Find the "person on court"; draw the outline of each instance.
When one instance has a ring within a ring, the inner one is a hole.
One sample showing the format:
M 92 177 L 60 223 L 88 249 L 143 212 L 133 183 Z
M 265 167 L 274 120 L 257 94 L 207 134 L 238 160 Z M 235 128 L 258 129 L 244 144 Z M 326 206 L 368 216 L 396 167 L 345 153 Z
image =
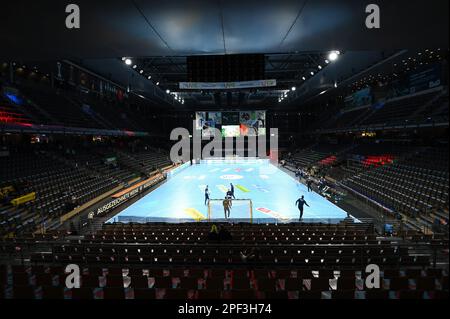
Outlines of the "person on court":
M 313 181 L 310 177 L 307 181 L 307 188 L 308 192 L 311 192 L 312 190 L 312 185 Z
M 229 205 L 231 209 L 232 206 L 232 200 L 231 200 L 234 195 L 232 194 L 231 190 L 228 190 L 226 193 L 226 194 L 225 198 L 229 200 Z
M 305 200 L 303 195 L 298 199 L 295 204 L 297 205 L 300 212 L 299 222 L 300 220 L 301 222 L 303 214 L 304 206 L 305 205 L 309 207 L 310 207 Z
M 210 198 L 209 195 L 210 195 L 208 187 L 208 184 L 205 189 L 205 204 L 206 206 Z
M 231 182 L 230 184 L 230 189 L 231 197 L 234 199 L 236 199 L 234 193 L 234 186 Z
M 225 219 L 229 218 L 230 216 L 230 211 L 231 203 L 230 205 L 231 200 L 226 197 L 223 201 L 223 205 L 224 209 Z

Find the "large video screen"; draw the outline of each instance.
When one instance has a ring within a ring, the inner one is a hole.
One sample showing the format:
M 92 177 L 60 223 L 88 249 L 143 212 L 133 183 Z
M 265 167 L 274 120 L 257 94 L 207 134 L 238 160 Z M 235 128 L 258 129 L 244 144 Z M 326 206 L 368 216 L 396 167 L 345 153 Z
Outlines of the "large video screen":
M 240 126 L 238 125 L 222 125 L 221 131 L 222 135 L 222 137 L 236 137 L 240 136 Z
M 266 111 L 260 111 L 220 112 L 211 112 L 201 111 L 196 113 L 196 129 L 202 131 L 202 137 L 213 137 L 215 130 L 213 129 L 218 129 L 221 133 L 222 137 L 254 136 L 265 135 L 266 133 Z

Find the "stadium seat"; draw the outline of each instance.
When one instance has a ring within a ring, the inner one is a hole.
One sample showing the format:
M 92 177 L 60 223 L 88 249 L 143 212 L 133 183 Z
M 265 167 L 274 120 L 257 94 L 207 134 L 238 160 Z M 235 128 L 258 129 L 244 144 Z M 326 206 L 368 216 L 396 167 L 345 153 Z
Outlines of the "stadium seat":
M 64 299 L 64 288 L 60 287 L 47 286 L 43 286 L 42 289 L 42 298 L 45 299 Z
M 198 290 L 197 295 L 197 299 L 203 299 L 201 300 L 207 299 L 216 300 L 221 299 L 221 291 L 223 290 L 205 289 L 203 290 Z
M 134 299 L 148 299 L 148 300 L 157 298 L 156 297 L 154 289 L 146 289 L 134 288 Z
M 141 275 L 139 276 L 132 276 L 131 278 L 130 287 L 141 289 L 149 288 L 149 286 L 148 277 L 146 276 Z
M 28 286 L 13 286 L 13 298 L 16 299 L 35 299 L 35 291 L 34 287 Z
M 332 299 L 354 299 L 355 297 L 355 291 L 353 290 L 339 290 L 337 291 L 332 291 Z
M 93 293 L 93 289 L 89 287 L 80 287 L 82 288 L 77 288 L 71 289 L 71 298 L 74 299 L 94 299 Z
M 106 299 L 114 299 L 116 300 L 125 299 L 125 292 L 123 286 L 122 288 L 116 287 L 106 287 L 104 288 L 103 289 L 103 298 Z
M 224 279 L 219 277 L 217 277 L 212 278 L 207 278 L 206 281 L 206 289 L 211 290 L 224 290 Z

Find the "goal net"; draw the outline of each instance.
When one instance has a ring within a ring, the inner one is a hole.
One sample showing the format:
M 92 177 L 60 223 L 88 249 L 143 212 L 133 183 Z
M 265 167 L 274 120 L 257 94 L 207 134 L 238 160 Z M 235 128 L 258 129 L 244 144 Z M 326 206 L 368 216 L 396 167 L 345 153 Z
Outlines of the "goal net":
M 230 214 L 229 219 L 233 219 L 246 220 L 252 222 L 253 218 L 252 199 L 231 199 Z M 208 203 L 208 220 L 225 220 L 224 199 L 210 199 Z

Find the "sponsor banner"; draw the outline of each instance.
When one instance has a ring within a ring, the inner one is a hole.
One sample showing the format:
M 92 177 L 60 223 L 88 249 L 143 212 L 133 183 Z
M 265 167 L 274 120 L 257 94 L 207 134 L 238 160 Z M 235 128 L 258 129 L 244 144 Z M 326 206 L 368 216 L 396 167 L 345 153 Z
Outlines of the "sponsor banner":
M 276 79 L 269 79 L 267 80 L 241 81 L 237 82 L 179 82 L 179 89 L 216 89 L 220 90 L 225 89 L 240 89 L 245 88 L 268 87 L 276 87 Z
M 193 219 L 198 222 L 204 220 L 206 220 L 206 217 L 200 212 L 197 209 L 193 208 L 188 208 L 184 209 L 185 213 L 191 217 Z
M 413 93 L 432 88 L 436 87 L 441 85 L 441 73 L 442 73 L 440 64 L 436 64 L 430 67 L 421 67 L 418 71 L 410 74 L 408 81 L 409 80 L 410 93 Z
M 263 213 L 275 218 L 282 220 L 287 220 L 290 219 L 277 212 L 269 209 L 267 208 L 262 207 L 258 207 L 256 210 Z
M 14 206 L 17 206 L 30 201 L 35 200 L 36 196 L 36 193 L 34 192 L 27 194 L 18 198 L 11 200 L 11 204 Z
M 118 197 L 115 195 L 112 196 L 114 199 L 99 207 L 95 209 L 92 213 L 96 216 L 103 215 L 111 210 L 115 208 L 149 188 L 157 184 L 166 178 L 162 175 L 158 176 L 158 177 L 150 179 L 143 183 L 139 183 L 137 187 L 131 187 L 126 193 L 120 192 L 120 196 Z
M 370 105 L 372 102 L 371 88 L 364 88 L 348 96 L 344 99 L 344 104 L 345 102 L 346 109 L 352 109 L 357 108 L 363 106 Z

